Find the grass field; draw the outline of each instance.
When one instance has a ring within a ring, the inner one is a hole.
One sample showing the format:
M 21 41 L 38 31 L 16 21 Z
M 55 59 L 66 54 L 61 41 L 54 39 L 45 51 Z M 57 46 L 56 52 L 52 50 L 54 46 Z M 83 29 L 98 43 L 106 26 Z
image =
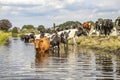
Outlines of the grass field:
M 9 37 L 10 35 L 11 37 L 11 33 L 0 31 L 0 45 L 6 42 L 6 41 Z

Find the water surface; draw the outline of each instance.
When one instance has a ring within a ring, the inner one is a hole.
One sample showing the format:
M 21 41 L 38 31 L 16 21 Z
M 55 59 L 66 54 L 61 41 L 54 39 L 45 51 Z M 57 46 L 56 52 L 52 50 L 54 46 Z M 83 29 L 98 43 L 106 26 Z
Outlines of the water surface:
M 97 52 L 92 50 L 84 49 L 79 48 L 73 45 L 72 46 L 68 46 L 68 48 L 65 48 L 61 46 L 61 49 L 59 53 L 56 50 L 55 53 L 51 52 L 49 53 L 45 53 L 44 56 L 36 56 L 36 51 L 35 53 L 34 45 L 31 43 L 25 43 L 18 38 L 10 38 L 8 42 L 5 45 L 1 46 L 0 47 L 0 80 L 5 79 L 11 80 L 14 79 L 19 79 L 19 80 L 23 79 L 27 80 L 31 79 L 50 80 L 119 80 L 120 78 L 120 57 L 115 55 L 112 55 L 108 53 L 101 52 Z

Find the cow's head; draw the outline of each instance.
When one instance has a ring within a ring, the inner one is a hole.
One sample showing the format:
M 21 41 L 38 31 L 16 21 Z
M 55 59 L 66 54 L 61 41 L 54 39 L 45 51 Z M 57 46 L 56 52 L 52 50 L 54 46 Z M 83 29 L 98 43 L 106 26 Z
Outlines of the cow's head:
M 39 45 L 40 39 L 35 39 L 34 42 L 35 48 L 38 49 L 39 47 Z

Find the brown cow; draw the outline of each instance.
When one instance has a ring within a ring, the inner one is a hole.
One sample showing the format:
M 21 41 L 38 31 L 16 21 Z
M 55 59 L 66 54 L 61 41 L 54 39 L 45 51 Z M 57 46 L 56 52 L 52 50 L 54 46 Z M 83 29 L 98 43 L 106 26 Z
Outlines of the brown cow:
M 46 53 L 44 52 L 49 51 L 50 46 L 50 42 L 48 38 L 46 37 L 44 37 L 40 39 L 36 39 L 34 42 L 37 54 L 38 53 Z
M 83 28 L 90 31 L 91 27 L 92 26 L 90 22 L 84 22 L 83 24 Z

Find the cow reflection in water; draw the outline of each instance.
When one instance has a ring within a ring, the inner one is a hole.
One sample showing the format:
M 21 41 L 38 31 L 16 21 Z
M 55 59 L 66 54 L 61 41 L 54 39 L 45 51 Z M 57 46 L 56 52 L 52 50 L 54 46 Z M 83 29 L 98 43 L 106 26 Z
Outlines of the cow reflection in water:
M 63 47 L 64 45 L 59 46 L 62 48 L 59 50 L 57 50 L 57 49 L 53 51 L 54 50 L 50 50 L 50 53 L 51 55 L 56 57 L 67 58 L 68 54 L 68 47 Z
M 42 67 L 46 67 L 47 64 L 48 66 L 49 60 L 49 52 L 45 52 L 44 54 L 40 54 L 36 53 L 35 58 L 35 64 L 36 68 Z

